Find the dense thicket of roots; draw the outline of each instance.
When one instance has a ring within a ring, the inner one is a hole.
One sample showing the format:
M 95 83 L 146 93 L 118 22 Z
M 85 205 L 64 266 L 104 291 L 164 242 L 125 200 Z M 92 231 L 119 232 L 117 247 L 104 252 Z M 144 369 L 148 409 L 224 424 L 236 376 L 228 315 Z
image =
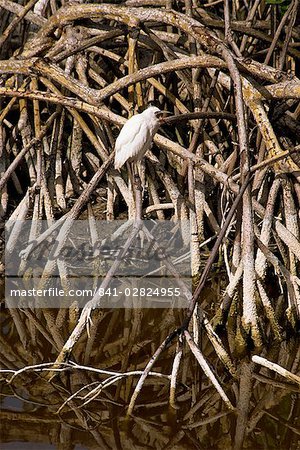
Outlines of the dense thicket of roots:
M 298 433 L 292 417 L 300 416 L 294 393 L 299 392 L 299 346 L 296 339 L 300 316 L 300 134 L 299 40 L 299 1 L 198 1 L 130 0 L 106 4 L 38 0 L 17 2 L 0 0 L 0 217 L 10 221 L 0 249 L 10 255 L 17 251 L 24 224 L 30 231 L 30 240 L 52 252 L 50 239 L 54 232 L 62 246 L 69 238 L 79 218 L 88 221 L 88 241 L 102 240 L 94 221 L 142 218 L 185 223 L 189 220 L 189 229 L 182 227 L 182 239 L 189 242 L 192 290 L 185 293 L 190 309 L 145 309 L 142 297 L 120 309 L 102 309 L 97 297 L 82 310 L 74 300 L 69 308 L 3 308 L 1 351 L 3 392 L 30 404 L 18 417 L 10 411 L 3 409 L 4 441 L 21 439 L 48 441 L 43 425 L 45 420 L 54 442 L 85 443 L 91 448 L 232 448 L 296 448 Z M 141 197 L 124 168 L 120 172 L 113 168 L 114 141 L 126 119 L 151 104 L 173 113 L 159 130 L 139 170 L 144 191 Z M 71 269 L 51 257 L 39 269 L 43 288 L 58 270 L 62 287 L 70 284 Z M 32 247 L 27 245 L 15 269 L 27 283 L 35 273 L 29 258 Z M 118 265 L 99 268 L 95 258 L 94 285 L 100 287 L 99 276 L 108 287 Z M 136 243 L 141 233 L 140 227 L 130 235 L 126 244 Z M 37 220 L 47 220 L 48 233 L 41 233 Z M 176 271 L 166 258 L 164 263 L 176 279 Z M 30 425 L 32 419 L 40 422 L 40 431 Z M 5 262 L 3 257 L 0 268 L 4 280 Z M 127 255 L 119 254 L 120 265 Z

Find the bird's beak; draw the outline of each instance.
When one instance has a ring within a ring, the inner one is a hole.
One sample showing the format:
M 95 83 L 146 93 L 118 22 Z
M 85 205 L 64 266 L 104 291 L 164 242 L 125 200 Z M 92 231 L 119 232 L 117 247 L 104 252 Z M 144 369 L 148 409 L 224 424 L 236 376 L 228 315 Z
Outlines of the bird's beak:
M 161 116 L 159 118 L 160 123 L 164 123 L 165 122 L 165 118 L 164 115 L 166 114 L 170 114 L 172 115 L 173 113 L 169 111 L 163 110 L 165 111 L 161 111 Z

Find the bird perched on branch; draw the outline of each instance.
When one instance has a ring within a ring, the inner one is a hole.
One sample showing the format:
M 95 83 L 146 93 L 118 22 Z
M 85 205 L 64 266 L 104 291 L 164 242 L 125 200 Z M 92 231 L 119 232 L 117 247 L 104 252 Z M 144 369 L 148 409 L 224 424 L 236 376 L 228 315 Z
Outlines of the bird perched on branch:
M 154 106 L 150 106 L 146 110 L 139 114 L 132 116 L 124 125 L 115 143 L 115 158 L 114 165 L 116 169 L 120 169 L 124 165 L 126 161 L 132 162 L 140 161 L 150 147 L 154 136 L 160 126 L 163 122 L 163 115 L 165 111 L 162 111 L 158 108 Z

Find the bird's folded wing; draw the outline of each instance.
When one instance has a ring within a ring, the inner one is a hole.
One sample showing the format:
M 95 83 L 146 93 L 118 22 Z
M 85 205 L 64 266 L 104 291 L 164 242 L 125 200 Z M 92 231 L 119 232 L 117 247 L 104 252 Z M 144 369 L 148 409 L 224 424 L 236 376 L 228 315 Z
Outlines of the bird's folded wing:
M 116 141 L 115 149 L 116 153 L 115 161 L 118 167 L 120 167 L 130 158 L 136 157 L 140 154 L 141 159 L 150 144 L 151 138 L 149 129 L 144 121 L 138 120 L 134 120 L 138 116 L 134 116 L 125 124 L 120 133 Z
M 134 116 L 126 122 L 121 131 L 116 141 L 116 152 L 122 145 L 126 145 L 129 144 L 133 142 L 137 135 L 141 134 L 144 127 L 145 126 L 144 121 L 141 121 L 139 115 L 135 115 L 137 116 Z

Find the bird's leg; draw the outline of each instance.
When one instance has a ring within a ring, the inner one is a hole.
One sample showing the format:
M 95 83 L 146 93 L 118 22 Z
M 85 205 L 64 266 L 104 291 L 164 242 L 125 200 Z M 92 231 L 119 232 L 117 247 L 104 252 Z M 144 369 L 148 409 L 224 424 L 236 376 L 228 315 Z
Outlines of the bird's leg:
M 128 176 L 128 186 L 129 190 L 131 187 L 133 190 L 134 186 L 134 176 L 132 167 L 132 163 L 131 163 L 127 161 L 126 164 Z
M 136 220 L 141 222 L 142 218 L 142 188 L 141 181 L 136 163 L 132 163 L 132 167 L 134 176 L 134 185 L 133 183 L 135 195 L 136 209 Z
M 132 163 L 133 172 L 134 176 L 134 182 L 135 188 L 142 192 L 143 189 L 142 188 L 141 180 L 139 172 L 137 163 Z
M 143 199 L 145 194 L 146 188 L 146 182 L 145 165 L 145 158 L 141 159 L 143 160 L 138 161 L 137 166 L 139 175 L 140 175 L 142 189 L 143 191 Z

